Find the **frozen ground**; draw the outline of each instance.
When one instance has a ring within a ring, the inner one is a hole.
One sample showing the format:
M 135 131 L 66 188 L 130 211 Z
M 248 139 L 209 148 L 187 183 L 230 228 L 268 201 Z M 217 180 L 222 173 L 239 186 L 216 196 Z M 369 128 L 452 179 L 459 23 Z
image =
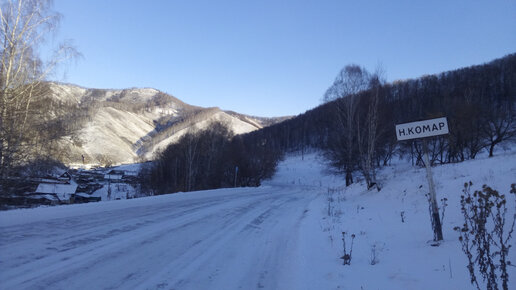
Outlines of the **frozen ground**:
M 345 188 L 341 179 L 324 172 L 317 155 L 293 156 L 283 162 L 274 178 L 259 188 L 226 189 L 88 204 L 0 212 L 0 289 L 291 289 L 470 289 L 465 257 L 452 227 L 462 224 L 459 205 L 462 183 L 472 180 L 476 189 L 485 183 L 507 194 L 510 183 L 516 182 L 516 154 L 506 153 L 493 158 L 436 167 L 434 171 L 439 198 L 448 197 L 443 229 L 445 241 L 438 247 L 430 246 L 432 235 L 425 192 L 427 187 L 424 171 L 403 163 L 383 169 L 379 175 L 383 189 L 379 192 L 365 190 L 362 183 Z M 351 265 L 343 266 L 341 231 L 356 234 Z M 511 287 L 516 283 L 516 268 L 511 267 Z M 377 264 L 371 265 L 371 254 L 373 247 L 376 251 Z M 516 262 L 516 249 L 511 249 L 511 260 Z M 401 223 L 401 211 L 406 219 Z

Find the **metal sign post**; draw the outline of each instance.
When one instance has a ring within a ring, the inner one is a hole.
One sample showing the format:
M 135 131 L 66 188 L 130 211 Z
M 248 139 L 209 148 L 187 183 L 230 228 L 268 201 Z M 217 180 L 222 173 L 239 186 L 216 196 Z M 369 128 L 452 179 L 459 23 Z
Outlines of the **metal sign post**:
M 415 122 L 396 125 L 396 132 L 398 141 L 414 139 L 424 138 L 434 136 L 447 134 L 449 133 L 447 119 L 445 118 L 440 118 Z M 428 148 L 426 140 L 422 139 L 424 152 L 423 156 L 426 169 L 427 178 L 429 185 L 429 189 L 431 213 L 431 220 L 434 233 L 434 241 L 438 241 L 443 240 L 442 227 L 439 214 L 435 189 L 429 156 L 428 155 Z
M 236 188 L 237 183 L 238 167 L 239 166 L 235 166 L 235 170 L 234 181 L 234 187 Z
M 428 154 L 428 148 L 426 140 L 422 139 L 423 145 L 424 154 L 423 156 L 426 169 L 428 184 L 429 182 L 429 190 L 430 200 L 431 206 L 432 224 L 434 231 L 434 241 L 438 241 L 443 240 L 442 227 L 439 214 L 439 210 L 438 208 L 436 194 L 430 162 Z

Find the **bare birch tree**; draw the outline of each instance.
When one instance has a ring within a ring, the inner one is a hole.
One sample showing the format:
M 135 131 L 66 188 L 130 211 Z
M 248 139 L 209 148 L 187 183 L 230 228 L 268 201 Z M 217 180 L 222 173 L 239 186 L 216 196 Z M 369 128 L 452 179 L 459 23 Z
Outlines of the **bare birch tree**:
M 186 191 L 191 191 L 194 186 L 194 179 L 198 170 L 198 167 L 196 161 L 198 153 L 198 149 L 197 151 L 199 141 L 194 132 L 188 132 L 184 138 L 185 142 L 184 155 L 186 166 L 186 170 L 185 181 Z
M 359 165 L 367 184 L 368 189 L 374 186 L 376 186 L 379 191 L 380 189 L 376 179 L 376 167 L 375 163 L 377 144 L 379 125 L 379 108 L 381 93 L 381 87 L 384 82 L 382 78 L 382 70 L 377 68 L 376 72 L 370 76 L 369 83 L 369 90 L 366 92 L 364 101 L 367 111 L 363 113 L 363 116 L 357 117 L 357 123 L 356 130 L 359 155 Z
M 52 1 L 46 0 L 3 0 L 0 5 L 0 57 L 1 61 L 0 68 L 0 177 L 6 177 L 11 167 L 21 162 L 27 155 L 27 151 L 31 144 L 30 140 L 37 139 L 37 130 L 30 130 L 31 107 L 36 97 L 43 95 L 47 87 L 42 84 L 58 64 L 76 55 L 75 49 L 65 43 L 58 46 L 52 57 L 43 61 L 39 56 L 39 50 L 46 37 L 56 29 L 60 18 L 59 14 L 51 10 Z
M 343 163 L 346 181 L 346 185 L 353 184 L 353 178 L 352 174 L 355 167 L 356 161 L 354 157 L 356 136 L 355 126 L 357 125 L 358 93 L 366 89 L 369 84 L 370 75 L 366 69 L 355 64 L 351 64 L 344 67 L 339 73 L 331 87 L 328 89 L 323 98 L 323 102 L 336 101 L 337 117 L 336 123 L 341 133 L 339 140 L 335 144 L 342 148 L 334 148 L 334 150 L 339 150 L 344 159 Z

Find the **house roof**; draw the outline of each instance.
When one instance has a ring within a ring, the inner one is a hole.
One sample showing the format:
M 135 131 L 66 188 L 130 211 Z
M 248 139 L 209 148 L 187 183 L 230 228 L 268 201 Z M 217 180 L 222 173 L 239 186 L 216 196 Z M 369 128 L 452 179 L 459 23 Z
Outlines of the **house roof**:
M 77 184 L 73 183 L 71 184 L 49 183 L 40 183 L 36 189 L 36 193 L 57 194 L 74 194 L 77 188 Z

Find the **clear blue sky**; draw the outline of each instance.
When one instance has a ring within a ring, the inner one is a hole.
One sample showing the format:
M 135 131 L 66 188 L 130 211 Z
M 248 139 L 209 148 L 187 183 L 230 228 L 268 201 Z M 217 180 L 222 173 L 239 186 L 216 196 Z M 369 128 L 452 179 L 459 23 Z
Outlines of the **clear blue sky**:
M 516 51 L 516 0 L 444 1 L 323 1 L 244 1 L 204 1 L 186 0 L 182 1 L 76 0 L 56 0 L 53 8 L 64 16 L 56 39 L 72 39 L 83 56 L 77 63 L 67 66 L 67 77 L 59 80 L 94 88 L 152 87 L 171 94 L 188 103 L 205 107 L 212 106 L 258 116 L 275 116 L 299 114 L 318 105 L 322 96 L 342 67 L 350 63 L 360 64 L 372 71 L 381 62 L 388 81 L 411 78 L 476 64 L 480 64 Z

